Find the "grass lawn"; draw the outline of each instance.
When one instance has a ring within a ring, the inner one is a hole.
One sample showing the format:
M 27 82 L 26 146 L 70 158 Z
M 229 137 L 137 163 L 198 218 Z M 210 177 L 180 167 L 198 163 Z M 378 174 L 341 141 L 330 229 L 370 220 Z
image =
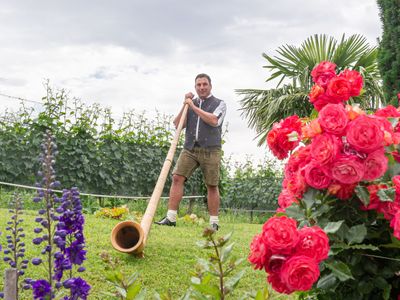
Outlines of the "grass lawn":
M 154 292 L 162 293 L 170 291 L 174 299 L 183 294 L 190 285 L 190 273 L 194 268 L 198 257 L 205 258 L 207 253 L 196 245 L 196 241 L 202 240 L 203 226 L 181 222 L 176 228 L 153 225 L 145 248 L 145 255 L 142 259 L 115 251 L 110 244 L 110 233 L 113 227 L 118 221 L 107 219 L 100 219 L 90 215 L 86 215 L 85 234 L 87 245 L 87 260 L 84 264 L 88 271 L 81 274 L 89 283 L 92 287 L 89 299 L 112 299 L 101 294 L 102 291 L 113 291 L 111 285 L 105 281 L 105 264 L 99 256 L 104 250 L 120 261 L 120 270 L 127 275 L 138 272 L 143 286 L 146 290 L 147 299 L 154 299 Z M 230 223 L 221 219 L 221 228 L 217 235 L 223 235 L 233 231 L 231 242 L 235 243 L 233 254 L 236 258 L 247 257 L 251 240 L 254 235 L 261 232 L 261 224 Z M 247 271 L 239 284 L 234 295 L 229 299 L 239 299 L 246 291 L 257 290 L 266 286 L 266 274 L 262 271 L 254 271 L 246 260 L 239 269 L 243 268 Z M 26 235 L 26 258 L 30 259 L 39 255 L 41 248 L 34 245 L 30 242 L 34 236 L 33 229 L 35 225 L 34 219 L 36 211 L 26 211 L 23 225 Z M 0 209 L 0 229 L 3 233 L 0 237 L 0 241 L 4 247 L 6 231 L 5 227 L 10 215 L 6 209 Z M 45 274 L 43 267 L 29 265 L 25 275 L 34 279 L 41 278 Z M 32 299 L 31 291 L 23 292 L 23 299 Z M 8 265 L 1 260 L 0 267 L 1 275 Z M 0 291 L 3 286 L 3 278 L 0 278 Z

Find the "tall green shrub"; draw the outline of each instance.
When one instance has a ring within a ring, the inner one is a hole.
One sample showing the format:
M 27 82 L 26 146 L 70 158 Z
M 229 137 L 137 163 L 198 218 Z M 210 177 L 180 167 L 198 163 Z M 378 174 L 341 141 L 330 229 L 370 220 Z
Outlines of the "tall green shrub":
M 256 166 L 249 160 L 248 160 L 243 163 L 237 163 L 233 176 L 231 176 L 229 184 L 226 185 L 225 195 L 223 199 L 223 203 L 224 207 L 253 210 L 275 210 L 277 207 L 277 199 L 281 190 L 282 176 L 274 169 L 273 162 L 267 161 Z
M 112 116 L 112 112 L 97 105 L 87 106 L 75 99 L 71 100 L 63 90 L 55 91 L 47 86 L 47 93 L 43 99 L 44 103 L 41 112 L 21 106 L 19 111 L 15 113 L 5 113 L 0 119 L 0 180 L 13 183 L 34 185 L 35 181 L 35 170 L 39 169 L 37 165 L 37 157 L 40 152 L 40 142 L 43 132 L 47 129 L 51 130 L 56 139 L 59 151 L 55 165 L 60 181 L 66 186 L 77 186 L 81 191 L 98 194 L 108 194 L 138 196 L 146 196 L 150 195 L 155 185 L 169 148 L 174 133 L 171 117 L 159 114 L 153 119 L 148 119 L 144 113 L 137 113 L 133 111 L 126 112 L 118 121 Z M 187 193 L 199 190 L 198 186 L 202 186 L 201 176 L 195 176 L 187 183 Z M 170 182 L 170 176 L 166 183 L 165 194 L 166 196 Z M 177 147 L 182 147 L 182 139 Z
M 378 52 L 378 65 L 383 81 L 383 87 L 386 101 L 397 106 L 398 104 L 397 94 L 400 93 L 400 13 L 400 0 L 379 0 L 377 1 L 380 11 L 380 16 L 383 26 L 383 33 Z

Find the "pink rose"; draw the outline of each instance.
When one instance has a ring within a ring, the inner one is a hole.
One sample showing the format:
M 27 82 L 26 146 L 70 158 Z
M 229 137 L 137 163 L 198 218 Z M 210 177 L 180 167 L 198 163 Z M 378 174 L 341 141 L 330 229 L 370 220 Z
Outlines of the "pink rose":
M 294 290 L 289 289 L 286 285 L 286 284 L 282 282 L 281 276 L 279 272 L 277 273 L 272 273 L 274 272 L 270 273 L 269 274 L 267 278 L 267 279 L 269 283 L 275 291 L 279 292 L 277 293 L 291 294 Z
M 319 113 L 318 120 L 323 130 L 326 132 L 337 135 L 341 135 L 346 127 L 348 122 L 347 112 L 342 104 L 327 104 Z
M 316 162 L 312 162 L 306 166 L 305 171 L 305 179 L 307 184 L 312 187 L 316 189 L 323 189 L 327 188 L 330 184 L 332 180 L 331 178 L 326 175 L 326 170 L 324 173 L 324 167 L 323 167 Z
M 293 219 L 289 218 L 285 216 L 279 217 L 273 217 L 267 220 L 263 226 L 262 237 L 266 244 L 273 254 L 286 254 L 291 253 L 298 240 L 297 222 Z
M 330 163 L 335 159 L 339 152 L 342 147 L 341 141 L 334 136 L 328 134 L 324 134 L 317 136 L 312 140 L 311 149 L 311 157 L 321 165 L 326 165 Z
M 332 78 L 329 83 L 326 90 L 326 95 L 331 98 L 330 99 L 329 103 L 339 103 L 343 101 L 347 101 L 350 98 L 351 94 L 351 86 L 348 80 L 345 78 L 337 76 L 337 77 Z
M 383 176 L 386 171 L 388 167 L 388 159 L 385 155 L 384 153 L 384 149 L 383 148 L 369 154 L 365 161 L 364 160 L 365 171 L 364 175 L 363 180 L 369 180 L 371 181 Z
M 299 230 L 299 238 L 298 242 L 296 246 L 296 255 L 304 255 L 313 258 L 318 262 L 322 261 L 328 257 L 329 249 L 330 249 L 329 244 L 329 240 L 327 235 L 320 227 L 316 226 L 309 227 L 305 226 Z
M 365 153 L 370 153 L 380 148 L 384 145 L 384 134 L 381 129 L 380 124 L 378 120 L 367 116 L 361 115 L 354 120 L 349 123 L 346 136 L 348 142 L 352 147 L 358 151 Z
M 254 265 L 254 269 L 263 269 L 265 266 L 267 261 L 269 260 L 270 254 L 266 245 L 262 239 L 261 235 L 262 234 L 254 236 L 254 237 L 251 243 L 250 248 L 250 254 L 248 257 L 248 261 Z
M 365 171 L 363 163 L 360 162 L 356 156 L 348 155 L 341 155 L 332 163 L 330 171 L 331 177 L 341 183 L 346 184 L 351 184 L 359 182 L 363 178 Z
M 329 82 L 332 78 L 336 76 L 336 66 L 334 63 L 327 61 L 323 61 L 317 65 L 311 72 L 311 74 L 313 81 L 314 82 L 323 87 L 326 87 Z
M 339 77 L 343 77 L 344 78 L 349 82 L 350 88 L 350 95 L 351 97 L 358 96 L 360 93 L 363 86 L 363 79 L 359 72 L 358 72 L 354 70 L 349 70 L 347 69 L 345 70 L 339 74 Z
M 318 264 L 315 259 L 309 257 L 304 255 L 297 255 L 293 256 L 285 262 L 281 270 L 281 274 L 282 282 L 290 289 L 288 290 L 306 291 L 311 289 L 314 283 L 318 280 L 320 273 Z

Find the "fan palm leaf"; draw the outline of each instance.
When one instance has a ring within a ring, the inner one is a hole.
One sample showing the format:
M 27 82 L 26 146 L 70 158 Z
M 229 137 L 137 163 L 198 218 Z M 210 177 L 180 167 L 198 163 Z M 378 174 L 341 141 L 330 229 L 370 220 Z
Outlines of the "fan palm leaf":
M 298 47 L 291 45 L 280 46 L 276 51 L 277 55 L 273 57 L 263 52 L 262 56 L 267 60 L 267 65 L 263 66 L 272 74 L 265 81 L 278 80 L 276 88 L 267 90 L 247 89 L 239 89 L 235 92 L 242 97 L 241 104 L 242 115 L 246 118 L 250 127 L 256 130 L 258 137 L 262 139 L 273 124 L 281 119 L 294 114 L 304 117 L 311 115 L 313 107 L 308 100 L 308 94 L 313 84 L 310 71 L 321 61 L 332 61 L 337 65 L 338 71 L 348 68 L 357 70 L 363 75 L 366 92 L 360 97 L 353 99 L 351 103 L 357 102 L 365 109 L 377 108 L 383 99 L 376 59 L 377 53 L 376 47 L 371 47 L 367 42 L 366 38 L 361 35 L 353 35 L 347 38 L 343 35 L 339 41 L 326 35 L 313 35 L 308 38 Z

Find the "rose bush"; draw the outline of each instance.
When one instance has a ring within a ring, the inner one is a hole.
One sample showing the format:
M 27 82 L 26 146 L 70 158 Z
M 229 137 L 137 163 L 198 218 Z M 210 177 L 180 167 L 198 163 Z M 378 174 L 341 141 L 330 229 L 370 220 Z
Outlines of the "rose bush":
M 337 73 L 335 64 L 325 61 L 316 66 L 311 73 L 314 83 L 309 95 L 310 100 L 317 112 L 313 118 L 300 118 L 292 116 L 276 124 L 267 136 L 267 142 L 273 154 L 279 159 L 288 158 L 284 171 L 282 191 L 279 197 L 277 214 L 265 223 L 261 234 L 254 237 L 250 247 L 249 261 L 258 269 L 264 269 L 268 274 L 268 281 L 276 291 L 288 294 L 299 290 L 318 299 L 397 299 L 400 293 L 400 181 L 400 156 L 399 152 L 400 136 L 400 110 L 390 105 L 375 112 L 364 111 L 356 105 L 346 104 L 351 97 L 362 97 L 363 78 L 356 70 L 347 70 Z

